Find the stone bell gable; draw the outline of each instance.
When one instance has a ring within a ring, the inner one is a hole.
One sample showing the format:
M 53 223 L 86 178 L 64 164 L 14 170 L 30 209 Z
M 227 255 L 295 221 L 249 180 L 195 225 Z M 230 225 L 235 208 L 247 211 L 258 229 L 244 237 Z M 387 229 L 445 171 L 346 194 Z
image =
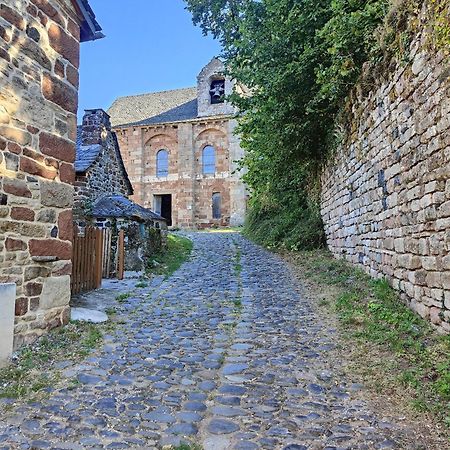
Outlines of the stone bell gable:
M 234 83 L 230 78 L 225 76 L 225 67 L 223 62 L 217 58 L 213 58 L 201 71 L 197 78 L 198 117 L 206 117 L 222 115 L 233 115 L 236 111 L 234 107 L 226 101 L 226 97 L 233 93 Z
M 76 114 L 78 102 L 78 74 L 80 54 L 80 42 L 102 37 L 101 29 L 87 0 L 12 0 L 0 3 L 0 152 L 0 284 L 11 284 L 16 292 L 15 308 L 14 347 L 31 342 L 47 330 L 67 322 L 69 317 L 70 282 L 72 247 L 72 215 L 76 126 Z

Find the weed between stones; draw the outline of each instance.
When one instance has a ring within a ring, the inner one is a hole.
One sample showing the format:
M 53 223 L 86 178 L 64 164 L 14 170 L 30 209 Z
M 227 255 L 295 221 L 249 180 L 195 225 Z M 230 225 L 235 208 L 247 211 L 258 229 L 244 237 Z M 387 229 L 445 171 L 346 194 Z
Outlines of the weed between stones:
M 193 243 L 190 239 L 174 234 L 169 234 L 167 244 L 167 251 L 155 254 L 152 260 L 147 264 L 146 271 L 147 275 L 163 275 L 166 279 L 171 276 L 174 272 L 180 268 L 183 263 L 189 259 L 193 248 Z
M 71 322 L 65 327 L 54 330 L 37 341 L 31 346 L 24 347 L 16 356 L 11 365 L 0 370 L 0 398 L 11 398 L 32 397 L 36 394 L 42 392 L 47 388 L 54 386 L 60 378 L 60 372 L 54 369 L 54 363 L 62 360 L 73 361 L 86 357 L 91 351 L 99 346 L 103 339 L 103 331 L 108 331 L 108 326 L 104 326 L 78 322 Z

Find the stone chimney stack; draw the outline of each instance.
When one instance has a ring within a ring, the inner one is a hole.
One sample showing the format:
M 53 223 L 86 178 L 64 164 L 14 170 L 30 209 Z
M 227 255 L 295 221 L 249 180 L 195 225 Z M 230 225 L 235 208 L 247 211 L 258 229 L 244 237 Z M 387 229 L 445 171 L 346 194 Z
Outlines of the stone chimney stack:
M 81 132 L 82 145 L 87 145 L 102 144 L 102 141 L 106 139 L 108 133 L 111 129 L 110 116 L 102 109 L 93 109 L 89 110 L 85 110 L 82 123 L 82 134 Z

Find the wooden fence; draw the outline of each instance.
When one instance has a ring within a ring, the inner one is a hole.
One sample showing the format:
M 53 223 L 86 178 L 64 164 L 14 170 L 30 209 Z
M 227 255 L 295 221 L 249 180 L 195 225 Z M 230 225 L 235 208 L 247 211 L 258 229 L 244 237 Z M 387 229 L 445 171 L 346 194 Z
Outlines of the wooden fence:
M 109 278 L 111 274 L 112 257 L 111 253 L 112 253 L 111 243 L 112 245 L 112 232 L 111 228 L 106 228 L 102 230 L 103 232 L 103 278 Z
M 96 289 L 101 286 L 103 267 L 103 235 L 102 230 L 92 227 L 87 227 L 83 235 L 79 235 L 77 227 L 74 232 L 73 247 L 73 255 L 72 262 L 73 266 L 72 275 L 71 288 L 72 294 L 76 294 Z
M 120 229 L 118 237 L 118 243 L 117 264 L 117 277 L 120 281 L 124 278 L 124 274 L 125 244 L 124 237 L 125 239 L 124 231 Z

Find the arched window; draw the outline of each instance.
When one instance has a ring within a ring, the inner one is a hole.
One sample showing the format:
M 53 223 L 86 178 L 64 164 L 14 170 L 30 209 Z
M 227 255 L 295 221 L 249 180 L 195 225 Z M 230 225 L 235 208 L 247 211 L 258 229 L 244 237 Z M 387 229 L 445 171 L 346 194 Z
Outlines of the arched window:
M 168 151 L 163 149 L 158 151 L 156 161 L 156 173 L 157 177 L 167 177 L 168 175 L 169 163 L 169 158 Z
M 213 147 L 208 145 L 209 146 L 204 147 L 202 154 L 202 160 L 203 174 L 215 174 L 216 169 L 216 165 L 215 150 Z

